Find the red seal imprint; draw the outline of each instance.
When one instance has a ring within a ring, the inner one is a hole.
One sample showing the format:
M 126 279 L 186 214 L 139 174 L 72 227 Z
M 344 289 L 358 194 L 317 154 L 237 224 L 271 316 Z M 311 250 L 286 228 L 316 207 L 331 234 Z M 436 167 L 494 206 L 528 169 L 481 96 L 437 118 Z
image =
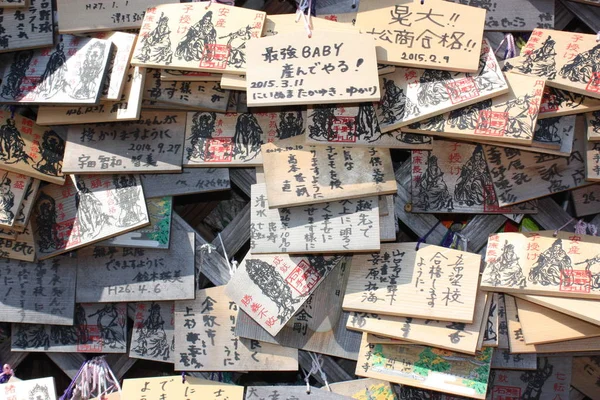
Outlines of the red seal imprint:
M 507 112 L 496 112 L 489 110 L 480 110 L 477 125 L 475 129 L 474 134 L 478 135 L 487 136 L 502 136 L 506 130 L 508 124 L 508 120 L 509 116 Z
M 590 271 L 586 270 L 573 270 L 571 271 L 565 271 L 564 274 L 561 274 L 561 278 L 559 290 L 562 292 L 585 293 L 590 293 L 591 287 L 591 275 Z
M 292 288 L 301 295 L 304 295 L 311 291 L 318 283 L 321 279 L 321 275 L 312 267 L 305 260 L 301 260 L 286 278 L 286 282 L 289 283 Z
M 77 352 L 86 352 L 95 353 L 103 351 L 103 341 L 100 334 L 100 331 L 97 325 L 88 325 L 87 327 L 88 337 L 88 341 L 85 343 L 77 343 Z
M 446 84 L 446 90 L 449 96 L 452 103 L 453 104 L 464 102 L 479 96 L 479 91 L 472 77 L 467 77 L 451 81 Z
M 539 111 L 540 113 L 544 113 L 558 111 L 560 107 L 559 106 L 557 100 L 557 96 L 552 94 L 550 95 L 544 95 L 541 102 Z
M 225 44 L 206 44 L 206 51 L 203 58 L 200 61 L 199 67 L 203 68 L 218 69 L 225 69 L 228 63 L 230 52 L 230 47 Z
M 517 400 L 521 399 L 521 388 L 518 387 L 502 386 L 495 385 L 492 391 L 492 400 Z
M 600 72 L 594 72 L 586 88 L 586 91 L 597 93 L 600 93 Z
M 327 141 L 331 142 L 352 143 L 356 142 L 356 128 L 355 117 L 343 116 L 339 116 L 333 121 L 331 129 L 334 135 Z
M 233 157 L 233 138 L 229 137 L 225 137 L 221 138 L 215 138 L 207 139 L 205 146 L 205 162 L 231 162 Z

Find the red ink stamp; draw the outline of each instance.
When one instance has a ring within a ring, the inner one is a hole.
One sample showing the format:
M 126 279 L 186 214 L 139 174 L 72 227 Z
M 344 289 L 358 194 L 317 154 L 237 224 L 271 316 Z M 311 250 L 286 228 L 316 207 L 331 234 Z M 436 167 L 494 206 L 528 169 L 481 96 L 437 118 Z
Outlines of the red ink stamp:
M 205 162 L 231 162 L 233 157 L 233 139 L 230 137 L 226 137 L 222 138 L 215 138 L 207 139 L 205 146 Z
M 502 136 L 506 130 L 508 124 L 508 120 L 509 116 L 507 112 L 496 112 L 489 110 L 479 110 L 479 116 L 476 128 L 475 129 L 474 134 L 478 135 L 487 136 Z
M 492 391 L 492 400 L 519 400 L 521 397 L 521 388 L 518 387 L 502 386 L 495 385 Z
M 356 128 L 355 117 L 343 116 L 339 116 L 333 121 L 331 129 L 333 134 L 329 139 L 328 142 L 355 143 L 356 141 Z
M 87 352 L 94 353 L 103 351 L 103 341 L 101 336 L 100 331 L 97 325 L 87 325 L 87 331 L 88 339 L 86 343 L 77 343 L 77 352 Z
M 559 103 L 556 95 L 552 94 L 548 94 L 544 93 L 541 104 L 540 103 L 540 108 L 539 112 L 542 113 L 554 112 L 559 110 Z
M 56 224 L 56 234 L 57 242 L 55 245 L 56 248 L 65 248 L 80 244 L 81 240 L 80 229 L 74 218 L 68 220 L 60 222 Z
M 559 290 L 562 292 L 585 293 L 590 293 L 591 287 L 591 274 L 589 270 L 571 270 L 569 271 L 563 271 L 560 278 L 560 285 Z
M 597 93 L 600 93 L 600 72 L 593 72 L 590 80 L 586 88 L 586 91 Z
M 205 48 L 206 49 L 205 53 L 200 61 L 199 67 L 203 68 L 220 69 L 225 69 L 227 66 L 229 58 L 231 48 L 227 45 L 223 44 L 207 44 Z
M 318 283 L 322 278 L 318 271 L 311 266 L 305 260 L 301 260 L 286 278 L 286 282 L 290 284 L 293 289 L 297 291 L 300 295 L 304 295 L 311 291 Z
M 493 185 L 485 185 L 484 190 L 483 196 L 483 200 L 484 212 L 494 213 L 498 213 L 502 212 L 509 213 L 504 208 L 504 210 L 499 206 Z
M 451 81 L 446 84 L 446 89 L 452 103 L 452 104 L 456 104 L 462 102 L 475 98 L 479 95 L 479 91 L 472 77 L 467 77 Z

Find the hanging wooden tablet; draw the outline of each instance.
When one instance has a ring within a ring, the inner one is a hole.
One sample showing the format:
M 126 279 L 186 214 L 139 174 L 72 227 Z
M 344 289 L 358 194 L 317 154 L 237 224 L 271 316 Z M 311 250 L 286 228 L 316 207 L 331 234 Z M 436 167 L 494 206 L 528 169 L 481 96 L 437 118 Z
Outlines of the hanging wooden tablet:
M 137 302 L 135 305 L 135 315 L 129 355 L 130 358 L 143 359 L 174 364 L 175 360 L 174 313 L 174 302 Z
M 590 183 L 585 181 L 585 164 L 584 160 L 586 149 L 586 141 L 583 132 L 575 130 L 573 148 L 570 157 L 564 157 L 487 145 L 483 146 L 488 168 L 491 175 L 498 202 L 501 207 L 512 205 L 556 193 L 588 185 Z
M 381 244 L 381 252 L 367 255 L 355 254 L 353 258 L 349 280 L 343 304 L 345 310 L 376 313 L 385 315 L 402 316 L 455 322 L 472 323 L 474 318 L 475 301 L 480 264 L 479 255 L 441 247 L 421 245 L 417 252 L 415 243 L 396 243 L 392 244 Z
M 202 379 L 191 376 L 186 376 L 184 382 L 180 374 L 174 376 L 167 376 L 127 379 L 123 380 L 122 394 L 122 399 L 167 400 L 170 398 L 176 399 L 197 400 L 243 400 L 244 392 L 244 387 L 224 383 L 216 381 Z
M 337 148 L 322 145 L 316 146 L 302 144 L 293 140 L 270 143 L 262 146 L 262 151 L 269 206 L 273 208 L 296 206 L 356 198 L 374 195 L 394 194 L 397 190 L 389 149 L 366 147 L 347 147 Z
M 0 310 L 4 322 L 10 322 L 36 324 L 73 325 L 75 303 L 76 261 L 69 257 L 57 257 L 51 260 L 32 263 L 7 259 L 0 259 L 0 272 L 6 279 L 3 283 Z
M 17 215 L 13 228 L 18 229 L 24 230 L 28 226 L 30 217 L 33 210 L 33 207 L 37 198 L 38 192 L 40 187 L 41 181 L 37 179 L 31 179 L 25 190 L 25 195 L 22 202 Z
M 600 304 L 597 300 L 589 299 L 566 298 L 562 297 L 547 296 L 533 295 L 514 293 L 514 297 L 522 299 L 528 302 L 534 303 L 569 316 L 597 325 L 600 325 Z
M 94 104 L 99 101 L 113 46 L 110 41 L 69 35 L 61 35 L 56 46 L 30 51 L 22 51 L 15 55 L 17 62 L 12 62 L 5 68 L 0 89 L 0 103 L 7 104 Z
M 272 335 L 276 335 L 289 321 L 329 273 L 343 261 L 343 256 L 317 256 L 293 257 L 286 254 L 266 255 L 247 255 L 228 284 L 226 292 L 228 297 Z M 277 290 L 272 289 L 277 286 Z
M 375 196 L 358 199 L 318 204 L 308 207 L 296 207 L 276 209 L 270 209 L 267 197 L 267 190 L 265 184 L 252 185 L 251 198 L 250 251 L 254 254 L 265 254 L 286 253 L 301 254 L 357 252 L 379 250 L 380 245 L 378 200 Z
M 250 38 L 258 39 L 262 31 L 266 13 L 244 8 L 206 2 L 187 4 L 165 4 L 149 8 L 146 12 L 134 54 L 132 64 L 142 66 L 167 67 L 174 69 L 209 72 L 236 73 L 247 70 L 246 63 L 250 56 Z
M 194 259 L 195 251 L 193 234 L 174 221 L 172 225 L 171 236 L 171 245 L 168 250 L 164 249 L 119 248 L 111 247 L 90 246 L 77 252 L 78 264 L 77 302 L 116 302 L 139 301 L 156 301 L 190 299 L 194 297 L 195 264 Z
M 486 38 L 483 42 L 481 49 L 477 73 L 453 73 L 445 71 L 431 69 L 397 68 L 394 73 L 385 75 L 379 79 L 382 90 L 381 101 L 375 104 L 377 116 L 382 131 L 387 132 L 453 110 L 461 109 L 469 105 L 499 96 L 509 92 L 509 87 L 492 50 Z M 506 106 L 498 111 L 502 112 L 512 107 Z M 533 89 L 527 85 L 524 94 Z M 533 80 L 529 80 L 533 86 Z M 518 105 L 519 109 L 524 105 Z
M 405 149 L 432 149 L 432 139 L 428 136 L 402 133 L 398 130 L 382 133 L 377 120 L 373 103 L 368 102 L 355 105 L 319 105 L 309 106 L 307 114 L 306 131 L 306 143 L 313 144 L 322 144 L 356 146 L 361 145 Z
M 248 68 L 246 72 L 248 106 L 273 106 L 307 104 L 325 104 L 354 103 L 368 101 L 378 101 L 380 97 L 375 46 L 371 38 L 356 32 L 332 30 L 313 30 L 309 39 L 308 33 L 282 33 L 248 42 Z
M 371 399 L 374 400 L 397 400 L 396 395 L 390 383 L 385 381 L 367 378 L 368 379 L 358 379 L 333 383 L 329 385 L 330 390 L 334 393 L 350 397 L 354 399 L 361 400 Z M 322 387 L 321 390 L 327 390 L 327 387 Z
M 133 175 L 108 175 L 106 176 L 78 176 L 68 180 L 64 186 L 48 185 L 42 189 L 35 206 L 32 220 L 38 259 L 45 259 L 69 251 L 148 225 L 149 221 L 140 181 Z M 95 298 L 87 302 L 96 302 Z
M 572 374 L 571 385 L 579 391 L 585 394 L 591 398 L 597 397 L 600 393 L 600 389 L 597 384 L 597 383 L 600 378 L 600 360 L 595 356 L 588 357 L 573 357 L 572 364 Z
M 75 304 L 75 317 L 73 326 L 29 324 L 12 324 L 12 333 L 11 351 L 78 353 L 125 353 L 127 341 L 127 303 L 110 303 L 106 304 Z
M 473 322 L 469 324 L 420 319 L 408 317 L 399 317 L 373 314 L 367 315 L 357 312 L 352 312 L 346 327 L 349 329 L 401 340 L 445 349 L 458 352 L 472 354 L 476 353 L 479 336 L 482 325 L 486 319 L 484 313 L 487 295 L 481 292 L 477 296 Z
M 525 372 L 521 371 L 507 371 L 499 370 L 492 374 L 489 384 L 491 387 L 491 399 L 515 399 L 525 398 L 535 392 L 540 399 L 568 399 L 571 382 L 572 357 L 545 357 L 538 357 L 537 365 L 537 369 Z
M 535 29 L 520 56 L 507 61 L 504 68 L 512 73 L 537 76 L 546 80 L 546 85 L 600 99 L 600 74 L 595 65 L 600 49 L 600 45 L 596 40 L 596 35 L 540 29 Z
M 169 196 L 185 195 L 190 194 L 229 190 L 231 186 L 229 176 L 229 170 L 226 168 L 183 168 L 181 174 L 154 174 L 140 175 L 145 197 L 150 198 Z
M 168 249 L 171 229 L 171 219 L 173 204 L 172 197 L 159 197 L 145 200 L 150 222 L 150 225 L 106 240 L 99 244 L 103 246 L 129 247 L 140 248 L 163 249 Z
M 10 258 L 10 259 L 34 262 L 36 257 L 35 242 L 31 226 L 27 226 L 23 232 L 17 234 L 14 239 L 4 238 L 0 238 L 0 258 Z
M 38 125 L 32 120 L 17 114 L 13 115 L 8 111 L 0 110 L 0 132 L 3 144 L 0 150 L 0 157 L 3 169 L 17 173 L 22 173 L 41 180 L 59 184 L 63 184 L 65 179 L 62 173 L 62 164 L 65 147 L 63 137 L 50 128 L 45 128 Z
M 272 336 L 247 314 L 243 311 L 239 311 L 235 331 L 236 335 L 246 338 L 271 343 L 275 343 L 282 346 L 301 349 L 307 351 L 353 360 L 357 360 L 361 337 L 360 333 L 347 330 L 346 325 L 349 318 L 349 313 L 341 311 L 341 306 L 348 277 L 350 258 L 346 258 L 339 267 L 327 276 L 319 287 L 310 295 L 302 306 L 286 324 L 277 335 Z
M 298 367 L 298 353 L 296 349 L 286 348 L 278 345 L 240 338 L 234 333 L 239 304 L 225 294 L 225 285 L 197 291 L 195 300 L 175 302 L 175 351 L 176 355 L 175 370 L 198 371 L 267 371 L 271 370 L 286 371 L 296 371 Z
M 8 171 L 0 170 L 0 227 L 5 228 L 11 228 L 14 226 L 19 215 L 20 208 L 26 194 L 26 189 L 32 180 L 32 178 L 20 174 L 14 173 Z
M 54 38 L 53 32 L 54 16 L 53 5 L 51 0 L 28 0 L 29 7 L 15 9 L 11 8 L 0 7 L 0 22 L 4 28 L 3 32 L 0 36 L 0 53 L 7 52 L 13 52 L 16 50 L 29 49 L 52 46 Z M 25 65 L 32 56 L 33 52 L 25 52 L 21 53 L 14 53 L 10 58 L 13 63 L 22 66 L 16 70 L 26 69 Z M 19 77 L 21 71 L 15 78 Z
M 432 151 L 412 151 L 411 156 L 412 167 L 411 174 L 411 212 L 422 213 L 473 213 L 490 214 L 523 213 L 529 214 L 537 212 L 537 205 L 528 202 L 509 207 L 499 207 L 492 181 L 492 177 L 488 171 L 482 146 L 465 143 L 442 140 L 435 140 Z
M 587 113 L 585 114 L 587 130 L 587 137 L 588 141 L 597 142 L 595 141 L 600 141 L 600 111 L 594 111 L 596 112 Z
M 584 187 L 571 191 L 572 200 L 575 211 L 575 216 L 580 217 L 600 213 L 600 184 L 593 185 Z
M 486 9 L 485 28 L 486 31 L 514 32 L 525 31 L 530 31 L 536 28 L 554 29 L 555 10 L 554 3 L 543 0 L 515 0 L 490 3 L 482 3 L 476 0 L 450 0 L 457 3 Z
M 537 354 L 511 354 L 509 350 L 505 349 L 499 349 L 494 351 L 491 367 L 492 369 L 509 370 L 517 370 L 521 371 L 526 370 L 537 370 Z M 501 373 L 499 371 L 495 373 Z
M 103 83 L 103 87 L 101 97 L 101 101 L 116 101 L 120 99 L 127 76 L 130 65 L 130 61 L 135 43 L 137 38 L 137 34 L 122 32 L 100 32 L 87 35 L 89 37 L 110 41 L 113 45 L 113 53 L 109 62 L 106 78 Z
M 55 400 L 57 399 L 55 386 L 53 377 L 49 377 L 45 378 L 14 381 L 12 380 L 2 386 L 0 393 L 0 400 L 28 400 L 32 399 Z
M 87 173 L 104 174 L 134 172 L 138 173 L 167 172 L 180 172 L 183 153 L 183 145 L 186 114 L 175 112 L 147 112 L 141 114 L 139 120 L 128 122 L 123 122 L 116 124 L 95 124 L 70 126 L 68 130 L 65 158 L 63 165 L 63 173 Z
M 286 111 L 263 113 L 235 113 L 219 114 L 212 112 L 204 112 L 188 113 L 187 118 L 184 160 L 184 165 L 188 167 L 223 166 L 254 166 L 263 164 L 263 156 L 260 145 L 303 135 L 305 129 L 304 124 L 306 113 L 299 108 L 294 108 Z M 286 140 L 281 144 L 288 144 Z
M 160 76 L 160 70 L 156 69 L 148 69 L 144 86 L 143 97 L 146 100 L 158 101 L 163 103 L 179 105 L 192 109 L 205 111 L 226 112 L 230 91 L 221 88 L 219 82 L 193 82 L 177 81 L 169 82 L 161 81 Z
M 544 80 L 512 74 L 507 74 L 506 78 L 511 92 L 454 111 L 412 124 L 401 129 L 406 132 L 438 135 L 444 137 L 476 141 L 482 140 L 511 143 L 528 146 L 532 144 L 537 117 L 544 86 Z
M 600 99 L 585 96 L 581 94 L 546 86 L 540 107 L 540 111 L 538 116 L 538 120 L 557 116 L 577 114 L 600 110 Z
M 525 233 L 502 233 L 491 235 L 488 240 L 485 269 L 482 276 L 481 287 L 485 290 L 498 290 L 525 294 L 548 295 L 560 297 L 591 298 L 598 298 L 600 294 L 600 272 L 598 258 L 593 245 L 600 242 L 597 237 L 559 231 L 555 237 L 553 231 L 541 231 Z
M 355 375 L 384 380 L 395 383 L 444 392 L 450 394 L 479 399 L 485 399 L 493 349 L 487 348 L 481 353 L 473 356 L 425 346 L 415 345 L 393 345 L 369 344 L 366 340 L 366 333 L 363 338 Z
M 299 386 L 280 386 L 247 386 L 246 391 L 245 400 L 261 399 L 302 400 L 348 400 L 349 397 L 333 393 L 333 392 L 325 390 L 321 390 L 315 387 Z
M 39 106 L 36 123 L 40 125 L 66 125 L 96 123 L 111 122 L 130 121 L 139 120 L 142 103 L 142 93 L 144 85 L 146 73 L 144 68 L 130 66 L 128 72 L 126 81 L 120 101 L 103 101 L 96 105 L 84 106 Z
M 417 0 L 406 1 L 399 5 L 396 0 L 360 0 L 355 26 L 374 39 L 377 46 L 377 59 L 380 63 L 421 68 L 431 68 L 452 71 L 476 72 L 481 47 L 486 13 L 484 9 L 443 2 L 436 2 L 435 7 Z
M 195 81 L 206 82 L 220 82 L 223 75 L 219 73 L 202 72 L 194 71 L 183 71 L 171 69 L 160 69 L 160 77 L 161 81 L 169 82 L 174 81 L 197 82 Z

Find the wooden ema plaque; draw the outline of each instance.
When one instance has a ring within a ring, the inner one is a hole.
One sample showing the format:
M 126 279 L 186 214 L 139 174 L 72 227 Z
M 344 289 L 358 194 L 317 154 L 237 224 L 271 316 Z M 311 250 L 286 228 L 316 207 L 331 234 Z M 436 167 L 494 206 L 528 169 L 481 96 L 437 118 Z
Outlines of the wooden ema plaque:
M 0 303 L 0 312 L 2 313 L 4 322 L 9 322 L 33 324 L 73 325 L 75 303 L 76 261 L 69 257 L 56 257 L 51 260 L 41 261 L 34 263 L 5 259 L 0 259 L 0 273 L 7 278 L 2 288 L 2 299 Z
M 584 187 L 571 191 L 572 198 L 576 216 L 579 217 L 600 213 L 600 185 L 598 184 Z
M 594 111 L 600 110 L 600 99 L 585 96 L 581 94 L 546 86 L 539 111 L 538 120 L 558 116 L 586 113 Z
M 7 8 L 8 3 L 4 2 L 0 3 L 0 23 L 4 29 L 0 42 L 0 53 L 51 46 L 54 40 L 53 29 L 54 19 L 52 0 L 28 0 L 29 7 L 23 7 L 26 0 L 22 0 L 16 3 L 19 8 Z M 33 52 L 27 53 L 15 53 L 12 58 L 13 63 L 22 64 Z M 23 21 L 30 21 L 24 24 Z
M 355 399 L 390 400 L 396 400 L 396 394 L 390 382 L 374 379 L 367 378 L 365 379 L 357 379 L 329 384 L 330 389 L 334 393 L 350 397 Z M 327 390 L 327 388 L 323 386 L 322 390 Z
M 145 197 L 150 198 L 169 196 L 174 196 L 199 193 L 205 193 L 229 190 L 231 187 L 229 176 L 229 169 L 225 168 L 183 168 L 181 174 L 154 174 L 140 175 Z
M 304 205 L 376 195 L 395 194 L 397 190 L 389 149 L 369 147 L 347 147 L 337 148 L 322 145 L 316 146 L 300 144 L 296 141 L 291 140 L 283 142 L 262 145 L 262 151 L 269 206 L 275 208 Z
M 78 125 L 69 127 L 66 148 L 66 157 L 63 164 L 63 171 L 67 173 L 82 173 L 109 174 L 123 172 L 149 173 L 156 172 L 180 172 L 183 153 L 183 144 L 186 115 L 182 112 L 149 112 L 141 114 L 139 119 L 135 121 L 111 124 Z
M 27 226 L 22 233 L 18 233 L 15 238 L 0 238 L 0 258 L 6 258 L 31 262 L 35 261 L 36 254 L 35 247 L 35 242 L 31 226 Z
M 35 206 L 32 218 L 38 259 L 45 259 L 69 251 L 148 225 L 149 221 L 141 185 L 135 175 L 108 175 L 104 176 L 74 176 L 63 185 L 47 185 L 42 189 Z
M 297 207 L 274 209 L 270 209 L 267 197 L 267 190 L 265 184 L 252 185 L 251 198 L 250 250 L 252 254 L 271 253 L 313 254 L 320 253 L 375 251 L 380 249 L 379 220 L 379 210 L 377 197 L 372 197 L 328 203 L 317 204 L 309 207 Z
M 144 85 L 146 73 L 144 68 L 136 67 L 129 67 L 126 81 L 120 101 L 103 101 L 96 105 L 84 106 L 39 106 L 36 123 L 40 125 L 67 125 L 97 123 L 129 121 L 139 120 L 142 104 L 142 93 Z
M 588 141 L 595 142 L 600 141 L 600 111 L 596 111 L 588 113 L 585 114 L 587 133 L 587 137 Z
M 304 122 L 307 114 L 299 108 L 287 111 L 260 113 L 234 113 L 220 114 L 212 112 L 204 112 L 188 113 L 187 117 L 184 160 L 184 167 L 231 166 L 262 166 L 264 157 L 261 151 L 261 146 L 266 143 L 277 142 L 304 134 Z
M 195 260 L 194 234 L 186 231 L 179 223 L 173 221 L 171 235 L 171 244 L 169 249 L 154 249 L 90 246 L 77 252 L 78 264 L 77 302 L 122 302 L 145 301 L 183 300 L 194 298 Z
M 565 157 L 488 145 L 484 145 L 484 152 L 489 171 L 491 175 L 498 202 L 501 207 L 507 206 L 546 196 L 552 194 L 588 185 L 590 183 L 585 181 L 585 165 L 584 158 L 586 151 L 586 142 L 584 132 L 575 130 L 573 148 L 570 157 Z
M 349 280 L 342 309 L 360 312 L 369 312 L 386 315 L 430 319 L 466 323 L 473 323 L 475 302 L 480 264 L 479 255 L 441 247 L 424 245 L 416 252 L 416 243 L 382 244 L 380 253 L 353 255 Z
M 586 180 L 592 182 L 596 182 L 600 181 L 600 142 L 593 142 L 587 141 L 586 161 L 585 159 Z
M 132 61 L 134 65 L 195 71 L 227 73 L 240 73 L 247 69 L 246 61 L 250 58 L 250 38 L 258 39 L 262 31 L 266 14 L 258 11 L 208 2 L 199 2 L 188 4 L 165 4 L 149 8 L 146 12 Z
M 228 283 L 226 293 L 238 306 L 273 336 L 283 329 L 288 322 L 331 271 L 343 261 L 343 256 L 319 256 L 293 257 L 286 254 L 264 255 L 247 255 L 233 277 Z
M 244 392 L 244 387 L 187 376 L 184 383 L 180 374 L 175 376 L 168 376 L 128 379 L 123 380 L 122 395 L 122 399 L 167 400 L 176 399 L 197 400 L 243 400 Z
M 592 244 L 600 243 L 600 239 L 592 236 L 561 232 L 554 236 L 551 230 L 532 233 L 502 233 L 491 235 L 488 240 L 485 269 L 482 276 L 481 287 L 485 290 L 499 290 L 509 293 L 527 294 L 594 299 L 600 297 L 600 273 L 598 257 Z
M 509 85 L 509 93 L 502 95 L 422 121 L 415 123 L 401 129 L 405 132 L 423 133 L 450 138 L 478 141 L 481 139 L 486 141 L 503 142 L 528 146 L 532 145 L 540 103 L 545 81 L 534 78 L 513 74 L 507 74 L 506 79 Z
M 469 324 L 431 320 L 363 313 L 359 312 L 352 312 L 346 326 L 349 329 L 415 343 L 433 346 L 453 351 L 471 354 L 476 354 L 482 324 L 486 321 L 484 312 L 487 295 L 480 292 L 477 297 L 473 323 Z
M 350 313 L 342 311 L 341 307 L 348 278 L 350 258 L 347 258 L 341 262 L 340 267 L 330 273 L 319 286 L 307 299 L 302 306 L 279 332 L 277 335 L 273 336 L 264 329 L 244 311 L 239 311 L 235 332 L 238 336 L 263 342 L 274 343 L 282 346 L 354 360 L 358 358 L 358 351 L 362 334 L 345 329 Z
M 223 75 L 218 73 L 214 73 L 193 71 L 185 71 L 170 69 L 160 69 L 160 77 L 161 81 L 168 82 L 174 81 L 197 82 L 220 82 Z
M 108 64 L 111 57 L 113 45 L 110 41 L 69 35 L 61 35 L 55 48 L 49 47 L 32 51 L 22 51 L 16 54 L 14 60 L 6 66 L 0 87 L 0 104 L 94 104 L 98 102 L 103 88 L 102 84 L 108 69 Z
M 13 381 L 13 378 L 8 382 L 0 387 L 0 400 L 28 400 L 32 399 L 55 400 L 57 399 L 55 386 L 53 377 L 47 377 L 47 378 Z
M 424 149 L 428 150 L 432 148 L 432 137 L 401 132 L 398 130 L 382 133 L 376 117 L 373 103 L 366 102 L 355 105 L 319 105 L 309 106 L 307 114 L 306 131 L 306 144 L 328 144 L 334 146 L 360 146 L 373 146 L 403 149 Z
M 174 302 L 135 302 L 134 326 L 132 334 L 129 354 L 129 358 L 143 359 L 167 363 L 174 364 L 175 360 Z
M 20 208 L 26 195 L 26 190 L 32 179 L 32 178 L 19 174 L 6 171 L 0 170 L 0 227 L 6 229 L 12 228 L 15 224 L 19 215 Z
M 2 161 L 2 169 L 16 173 L 21 173 L 45 181 L 62 185 L 66 179 L 62 173 L 62 167 L 65 145 L 63 138 L 56 132 L 50 128 L 45 128 L 38 125 L 32 120 L 17 114 L 13 116 L 8 111 L 0 110 L 0 134 L 2 138 L 2 146 L 0 146 L 0 161 Z
M 550 29 L 554 29 L 555 11 L 555 7 L 553 3 L 545 0 L 513 0 L 490 3 L 482 3 L 476 0 L 449 0 L 457 3 L 486 9 L 485 28 L 486 31 L 514 32 L 531 31 L 536 28 Z
M 506 62 L 504 69 L 514 73 L 537 76 L 546 80 L 546 85 L 600 99 L 600 71 L 597 71 L 596 65 L 600 44 L 596 40 L 596 35 L 540 29 L 535 29 L 521 55 Z
M 478 69 L 476 73 L 454 73 L 439 70 L 410 68 L 397 68 L 393 73 L 384 75 L 379 78 L 381 89 L 381 100 L 375 104 L 377 116 L 382 131 L 386 132 L 457 109 L 461 109 L 465 107 L 509 92 L 509 87 L 488 41 L 484 39 L 479 59 Z M 532 88 L 525 88 L 525 93 Z
M 462 354 L 436 348 L 418 345 L 395 345 L 369 344 L 364 333 L 355 374 L 359 376 L 373 378 L 424 389 L 434 390 L 475 399 L 485 399 L 492 357 L 493 349 L 485 348 L 483 352 L 473 355 Z
M 238 310 L 236 303 L 225 294 L 225 285 L 197 291 L 195 300 L 175 302 L 175 347 L 176 355 L 175 370 L 198 371 L 268 371 L 272 370 L 285 371 L 296 371 L 298 367 L 298 353 L 296 349 L 286 348 L 278 345 L 240 338 L 234 334 Z
M 315 30 L 309 38 L 307 33 L 287 33 L 248 41 L 248 68 L 246 72 L 248 106 L 273 106 L 307 104 L 321 104 L 354 103 L 368 101 L 378 101 L 380 97 L 375 49 L 374 43 L 372 39 L 357 32 L 326 30 Z
M 492 178 L 487 168 L 482 146 L 464 143 L 441 140 L 435 140 L 432 151 L 412 151 L 411 156 L 412 167 L 411 172 L 411 212 L 422 213 L 470 213 L 493 214 L 522 213 L 528 214 L 537 212 L 537 206 L 530 202 L 519 204 L 509 207 L 499 207 L 492 182 Z
M 451 71 L 473 72 L 477 70 L 478 58 L 482 43 L 486 11 L 484 9 L 443 2 L 436 2 L 435 7 L 417 0 L 404 1 L 400 4 L 394 0 L 361 0 L 355 24 L 364 34 L 371 35 L 377 46 L 377 59 L 379 63 L 421 68 L 428 68 Z
M 11 352 L 49 352 L 72 353 L 126 353 L 127 335 L 127 303 L 109 303 L 107 304 L 76 304 L 73 326 L 29 324 L 12 324 L 12 331 Z

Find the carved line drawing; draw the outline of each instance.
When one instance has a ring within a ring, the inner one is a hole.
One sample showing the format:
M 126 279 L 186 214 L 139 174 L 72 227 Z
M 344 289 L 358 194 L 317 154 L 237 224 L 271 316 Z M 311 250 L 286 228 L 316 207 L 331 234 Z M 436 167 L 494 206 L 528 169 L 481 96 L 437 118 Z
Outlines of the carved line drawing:
M 164 328 L 165 322 L 161 314 L 161 304 L 153 302 L 150 306 L 148 315 L 143 321 L 141 326 L 137 328 L 134 334 L 137 335 L 137 345 L 132 350 L 140 356 L 147 356 L 153 358 L 161 359 L 167 361 L 174 350 L 174 336 L 171 344 L 168 343 L 167 335 Z

